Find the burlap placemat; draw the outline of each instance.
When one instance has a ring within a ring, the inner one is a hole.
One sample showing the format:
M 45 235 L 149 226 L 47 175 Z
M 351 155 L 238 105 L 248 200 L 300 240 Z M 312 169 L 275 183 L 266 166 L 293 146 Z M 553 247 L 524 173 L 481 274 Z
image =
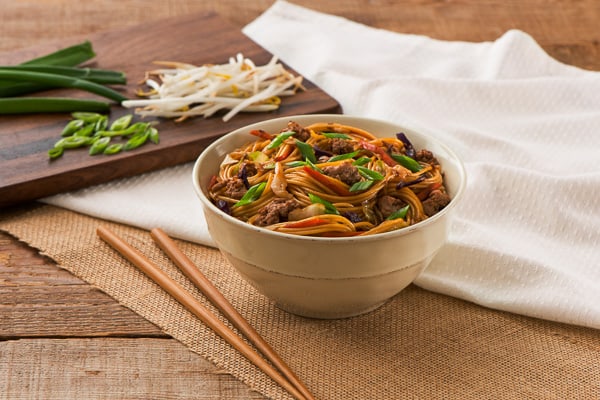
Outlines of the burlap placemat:
M 513 399 L 532 398 L 577 399 L 600 398 L 600 331 L 537 320 L 487 309 L 456 299 L 436 294 L 411 286 L 380 308 L 363 316 L 338 320 L 317 320 L 298 317 L 282 311 L 244 282 L 215 249 L 178 241 L 181 247 L 306 383 L 318 398 L 324 400 L 421 398 L 426 399 Z M 0 228 L 41 251 L 70 272 L 102 290 L 124 305 L 163 329 L 168 334 L 256 390 L 273 399 L 291 398 L 267 377 L 97 237 L 95 231 L 98 225 L 106 225 L 138 248 L 211 307 L 153 243 L 147 232 L 124 225 L 107 222 L 51 206 L 42 206 L 31 210 L 0 214 Z

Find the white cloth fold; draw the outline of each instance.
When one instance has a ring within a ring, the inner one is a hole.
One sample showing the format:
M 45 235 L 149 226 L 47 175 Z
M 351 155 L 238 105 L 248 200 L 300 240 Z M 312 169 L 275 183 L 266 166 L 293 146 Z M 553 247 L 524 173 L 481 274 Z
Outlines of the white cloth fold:
M 423 288 L 457 297 L 497 309 L 560 322 L 600 328 L 600 74 L 561 64 L 547 55 L 528 34 L 512 29 L 493 42 L 474 43 L 445 41 L 371 28 L 339 17 L 323 14 L 280 0 L 244 29 L 244 33 L 339 101 L 345 114 L 385 119 L 433 135 L 453 148 L 464 160 L 469 180 L 464 199 L 456 210 L 448 243 L 415 283 Z M 213 246 L 191 186 L 191 164 L 186 165 L 48 198 L 43 201 L 85 213 L 146 228 L 160 226 L 174 236 Z

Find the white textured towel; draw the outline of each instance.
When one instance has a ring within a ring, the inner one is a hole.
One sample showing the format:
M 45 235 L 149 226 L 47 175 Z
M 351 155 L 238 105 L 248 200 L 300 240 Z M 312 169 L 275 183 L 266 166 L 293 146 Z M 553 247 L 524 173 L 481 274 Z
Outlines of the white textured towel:
M 547 55 L 530 36 L 518 30 L 509 31 L 494 42 L 476 43 L 441 41 L 422 36 L 395 33 L 368 27 L 339 17 L 318 13 L 280 0 L 244 29 L 244 33 L 338 100 L 346 114 L 384 119 L 426 132 L 451 146 L 464 160 L 469 183 L 461 204 L 457 207 L 448 243 L 415 283 L 423 288 L 469 300 L 492 308 L 562 322 L 600 328 L 600 74 L 561 64 Z M 211 245 L 191 184 L 191 164 L 46 199 L 46 202 L 98 216 L 147 228 L 160 226 L 174 236 Z

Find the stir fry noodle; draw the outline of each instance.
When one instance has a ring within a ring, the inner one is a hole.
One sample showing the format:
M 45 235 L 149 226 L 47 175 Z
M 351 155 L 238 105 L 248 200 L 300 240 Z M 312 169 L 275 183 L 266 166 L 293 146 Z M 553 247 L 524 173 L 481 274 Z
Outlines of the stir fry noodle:
M 437 213 L 451 201 L 444 184 L 442 168 L 435 156 L 427 149 L 416 149 L 404 133 L 397 133 L 396 137 L 380 138 L 360 128 L 334 123 L 318 123 L 303 127 L 291 120 L 280 132 L 270 133 L 259 129 L 249 132 L 257 138 L 227 155 L 208 187 L 211 199 L 221 210 L 247 223 L 284 233 L 302 235 L 335 237 L 370 235 L 400 229 L 423 220 Z

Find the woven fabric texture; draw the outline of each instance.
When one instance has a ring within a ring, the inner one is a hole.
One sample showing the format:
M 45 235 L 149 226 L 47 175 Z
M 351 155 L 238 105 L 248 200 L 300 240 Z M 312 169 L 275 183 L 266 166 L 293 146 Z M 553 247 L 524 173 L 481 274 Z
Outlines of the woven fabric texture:
M 319 320 L 300 317 L 281 311 L 244 281 L 215 249 L 177 240 L 181 248 L 201 269 L 294 370 L 319 399 L 336 400 L 363 399 L 447 399 L 598 398 L 600 393 L 600 333 L 596 330 L 544 321 L 488 309 L 460 300 L 410 286 L 377 310 L 358 317 L 336 320 Z M 28 210 L 0 214 L 0 229 L 20 239 L 56 261 L 58 265 L 107 293 L 119 302 L 155 324 L 196 353 L 204 357 L 271 399 L 290 399 L 289 395 L 128 262 L 97 237 L 95 230 L 100 225 L 109 227 L 160 266 L 171 276 L 195 294 L 207 307 L 213 309 L 152 241 L 147 231 L 86 216 L 59 208 L 47 205 Z

